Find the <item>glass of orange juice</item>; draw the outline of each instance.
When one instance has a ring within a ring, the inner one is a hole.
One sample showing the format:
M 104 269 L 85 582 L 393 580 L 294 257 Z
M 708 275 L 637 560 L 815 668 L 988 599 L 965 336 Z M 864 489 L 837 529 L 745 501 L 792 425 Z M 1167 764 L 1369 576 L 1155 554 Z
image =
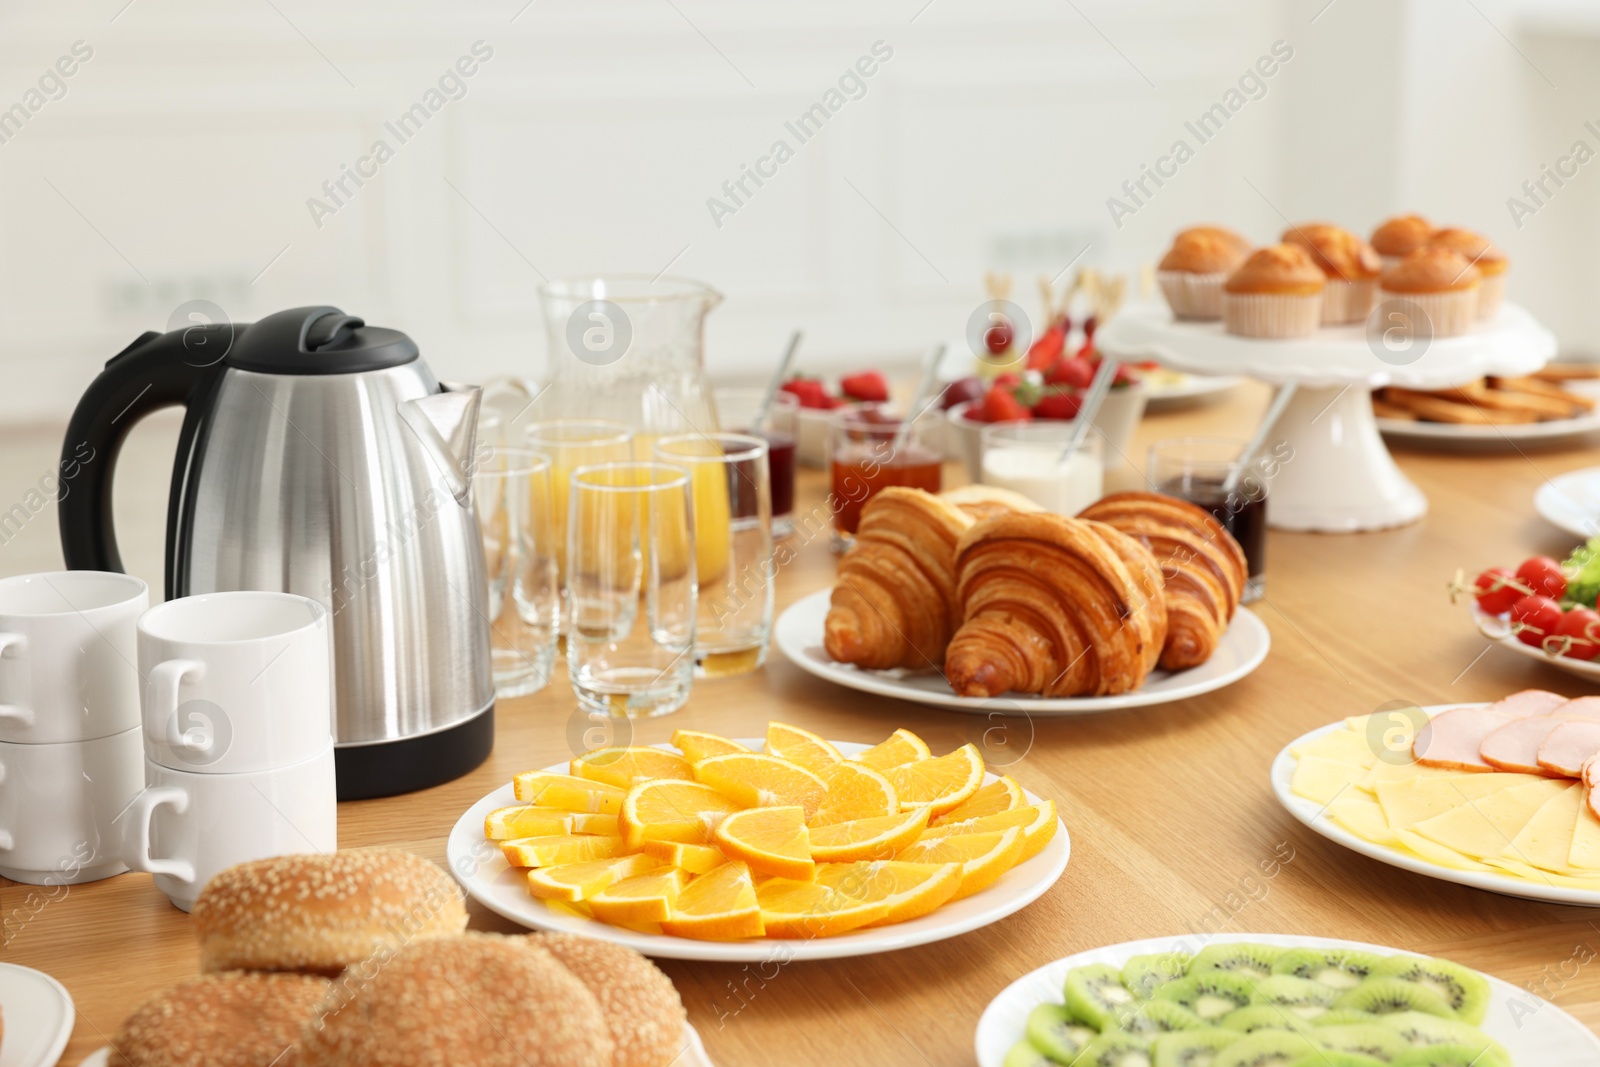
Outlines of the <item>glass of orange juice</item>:
M 622 423 L 597 419 L 567 419 L 536 422 L 528 426 L 524 436 L 525 446 L 550 458 L 550 523 L 558 533 L 556 551 L 558 579 L 564 581 L 566 573 L 566 540 L 571 479 L 574 471 L 582 467 L 629 460 L 633 458 L 633 433 Z M 563 594 L 562 633 L 567 633 L 568 614 Z

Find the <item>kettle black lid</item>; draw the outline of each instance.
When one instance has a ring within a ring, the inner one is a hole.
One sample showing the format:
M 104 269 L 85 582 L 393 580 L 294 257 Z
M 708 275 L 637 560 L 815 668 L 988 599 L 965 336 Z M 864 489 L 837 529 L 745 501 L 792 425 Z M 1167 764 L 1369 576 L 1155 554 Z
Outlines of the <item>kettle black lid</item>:
M 364 320 L 327 305 L 291 309 L 271 314 L 244 328 L 225 359 L 230 367 L 261 373 L 296 375 L 341 374 L 377 370 L 409 363 L 417 359 L 420 350 L 408 336 L 396 330 L 365 325 Z

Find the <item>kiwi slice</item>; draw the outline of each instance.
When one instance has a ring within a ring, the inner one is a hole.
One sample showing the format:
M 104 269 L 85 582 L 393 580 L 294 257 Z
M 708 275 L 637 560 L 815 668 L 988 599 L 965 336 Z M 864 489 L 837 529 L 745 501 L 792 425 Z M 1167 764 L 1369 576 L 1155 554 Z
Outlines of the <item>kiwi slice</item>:
M 1510 1054 L 1503 1046 L 1474 1027 L 1460 1021 L 1417 1012 L 1406 1012 L 1384 1016 L 1381 1025 L 1394 1031 L 1409 1045 L 1418 1048 L 1442 1046 L 1468 1047 L 1478 1050 L 1484 1057 L 1480 1067 L 1494 1067 L 1498 1063 L 1510 1064 Z
M 1074 1019 L 1064 1005 L 1042 1003 L 1034 1008 L 1028 1017 L 1026 1027 L 1027 1039 L 1045 1058 L 1068 1065 L 1094 1037 L 1098 1036 L 1098 1031 Z
M 1337 1009 L 1350 1009 L 1384 1015 L 1405 1012 L 1421 1012 L 1446 1018 L 1454 1018 L 1455 1014 L 1444 997 L 1425 986 L 1392 977 L 1370 977 L 1357 986 L 1340 994 L 1331 1006 Z
M 1292 1067 L 1385 1067 L 1387 1061 L 1362 1054 L 1323 1049 L 1294 1063 Z
M 1264 1030 L 1244 1037 L 1223 1049 L 1213 1063 L 1213 1067 L 1290 1067 L 1308 1056 L 1316 1055 L 1320 1050 L 1314 1042 L 1304 1035 L 1286 1031 Z
M 1310 980 L 1338 989 L 1352 988 L 1368 977 L 1380 961 L 1379 957 L 1362 951 L 1337 948 L 1327 949 L 1300 948 L 1285 950 L 1274 963 L 1274 973 Z
M 1091 1041 L 1077 1057 L 1071 1061 L 1072 1067 L 1153 1067 L 1149 1042 L 1135 1035 L 1114 1033 L 1102 1035 Z
M 1318 1027 L 1313 1032 L 1313 1038 L 1326 1049 L 1360 1054 L 1386 1061 L 1411 1048 L 1410 1044 L 1393 1029 L 1379 1025 L 1355 1025 Z
M 1254 991 L 1254 982 L 1246 976 L 1220 971 L 1193 974 L 1183 979 L 1159 987 L 1153 996 L 1155 1000 L 1171 1001 L 1189 1010 L 1208 1023 L 1214 1023 L 1225 1015 L 1250 1004 Z
M 1198 952 L 1190 963 L 1189 975 L 1213 971 L 1225 971 L 1253 978 L 1266 978 L 1272 974 L 1277 959 L 1282 953 L 1281 949 L 1264 945 L 1247 943 L 1230 944 L 1209 946 Z
M 1122 983 L 1119 969 L 1108 965 L 1090 965 L 1069 970 L 1064 983 L 1064 997 L 1066 1009 L 1072 1017 L 1102 1031 L 1115 1026 L 1117 1018 L 1132 1011 L 1136 1004 L 1136 998 Z
M 1349 1009 L 1332 1008 L 1312 1021 L 1315 1027 L 1335 1026 L 1366 1025 L 1382 1022 L 1385 1017 L 1371 1012 Z
M 1510 1067 L 1511 1061 L 1469 1046 L 1449 1045 L 1434 1045 L 1423 1048 L 1413 1049 L 1401 1054 L 1390 1061 L 1392 1067 Z
M 1264 1030 L 1274 1030 L 1310 1033 L 1312 1028 L 1303 1019 L 1280 1006 L 1263 1004 L 1250 1006 L 1236 1010 L 1223 1017 L 1216 1025 L 1223 1028 L 1243 1033 L 1253 1033 Z
M 1024 1039 L 1016 1043 L 1008 1052 L 1002 1062 L 1002 1067 L 1052 1067 L 1052 1062 L 1046 1055 L 1031 1044 L 1028 1040 Z
M 1282 974 L 1257 981 L 1253 1003 L 1281 1007 L 1304 1019 L 1311 1020 L 1327 1012 L 1338 995 L 1338 990 L 1311 980 Z
M 1191 957 L 1186 953 L 1165 953 L 1134 956 L 1126 961 L 1121 970 L 1121 980 L 1126 987 L 1141 999 L 1148 999 L 1159 986 L 1178 980 L 1186 975 Z
M 1139 1034 L 1152 1039 L 1163 1033 L 1200 1029 L 1206 1027 L 1206 1023 L 1193 1013 L 1180 1005 L 1170 1001 L 1150 1001 L 1142 1004 L 1135 1010 L 1119 1016 L 1115 1027 L 1122 1032 Z
M 1217 1053 L 1222 1049 L 1241 1039 L 1241 1035 L 1235 1031 L 1212 1028 L 1166 1033 L 1155 1039 L 1152 1046 L 1153 1058 L 1153 1067 L 1213 1067 Z
M 1489 1002 L 1490 992 L 1487 980 L 1478 972 L 1447 960 L 1417 956 L 1395 956 L 1380 960 L 1373 972 L 1373 976 L 1396 978 L 1428 989 L 1443 998 L 1457 1017 L 1474 1025 L 1482 1023 Z

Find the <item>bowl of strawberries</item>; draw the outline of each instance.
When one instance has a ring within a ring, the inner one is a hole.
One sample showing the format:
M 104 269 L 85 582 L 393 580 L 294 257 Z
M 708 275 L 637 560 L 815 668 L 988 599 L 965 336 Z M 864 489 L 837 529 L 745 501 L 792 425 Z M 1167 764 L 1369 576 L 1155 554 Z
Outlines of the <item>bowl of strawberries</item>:
M 890 392 L 887 378 L 878 370 L 870 369 L 840 377 L 837 391 L 830 390 L 823 378 L 796 375 L 780 387 L 795 396 L 798 402 L 797 460 L 801 465 L 814 468 L 826 468 L 828 464 L 828 430 L 832 412 L 841 407 L 863 403 L 880 403 L 889 401 Z

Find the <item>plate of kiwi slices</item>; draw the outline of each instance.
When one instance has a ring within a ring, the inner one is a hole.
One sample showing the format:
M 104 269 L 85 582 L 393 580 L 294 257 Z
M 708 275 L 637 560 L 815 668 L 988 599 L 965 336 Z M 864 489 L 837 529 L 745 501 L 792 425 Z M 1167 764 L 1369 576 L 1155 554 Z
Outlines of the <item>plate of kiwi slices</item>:
M 1467 1067 L 1580 1067 L 1600 1062 L 1600 1040 L 1572 1016 L 1525 990 L 1447 960 L 1356 942 L 1282 935 L 1248 935 L 1225 939 L 1203 936 L 1157 938 L 1101 948 L 1049 963 L 1012 983 L 988 1005 L 978 1024 L 975 1042 L 979 1067 Z

